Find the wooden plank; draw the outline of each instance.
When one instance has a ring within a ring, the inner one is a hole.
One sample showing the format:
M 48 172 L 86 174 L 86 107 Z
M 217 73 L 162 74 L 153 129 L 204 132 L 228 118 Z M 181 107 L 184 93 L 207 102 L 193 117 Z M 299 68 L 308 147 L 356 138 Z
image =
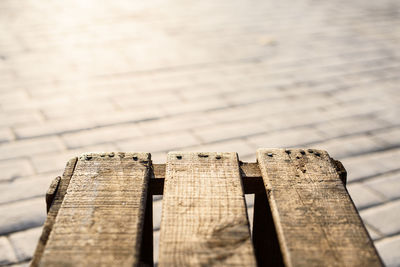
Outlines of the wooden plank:
M 238 162 L 236 153 L 204 153 L 175 152 L 168 153 L 164 191 L 160 238 L 159 266 L 199 266 L 218 265 L 225 266 L 230 265 L 255 266 L 255 259 L 250 237 L 249 225 L 239 170 Z
M 266 189 L 262 188 L 263 184 L 261 174 L 257 163 L 253 163 L 239 162 L 240 172 L 242 178 L 245 194 L 262 193 Z M 152 173 L 150 181 L 150 190 L 153 195 L 162 195 L 163 193 L 165 172 L 165 164 L 152 164 Z
M 53 196 L 50 203 L 48 204 L 47 209 L 48 214 L 45 222 L 43 226 L 42 233 L 38 242 L 33 258 L 31 262 L 31 266 L 34 267 L 38 266 L 38 264 L 41 258 L 49 236 L 52 230 L 55 220 L 64 198 L 66 192 L 75 168 L 77 160 L 76 157 L 68 161 L 65 168 L 64 172 L 57 186 L 54 186 L 54 182 L 50 187 L 50 190 L 54 189 Z M 46 203 L 50 197 L 46 197 Z
M 259 149 L 256 154 L 263 178 L 273 216 L 284 261 L 287 266 L 329 266 L 333 265 L 346 266 L 381 266 L 382 263 L 352 202 L 336 169 L 336 165 L 325 151 L 311 149 L 307 150 L 295 149 L 290 150 L 278 149 Z
M 140 251 L 149 177 L 150 153 L 103 153 L 101 154 L 87 154 L 80 157 L 78 161 L 48 241 L 40 262 L 41 266 L 125 266 L 130 266 L 140 264 Z
M 52 204 L 58 189 L 61 179 L 60 175 L 59 177 L 58 175 L 51 183 L 48 190 L 47 189 L 46 196 L 46 210 L 48 213 Z

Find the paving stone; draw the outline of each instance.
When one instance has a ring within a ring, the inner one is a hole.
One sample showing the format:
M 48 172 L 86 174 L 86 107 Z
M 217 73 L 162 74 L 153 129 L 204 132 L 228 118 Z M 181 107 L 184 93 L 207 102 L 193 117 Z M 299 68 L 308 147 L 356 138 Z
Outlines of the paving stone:
M 389 146 L 391 146 L 395 147 L 400 145 L 400 128 L 398 127 L 390 129 L 388 129 L 377 133 L 373 133 L 373 136 L 377 139 L 386 144 Z
M 153 234 L 153 260 L 155 264 L 155 266 L 157 266 L 159 255 L 159 245 L 160 231 L 155 231 Z
M 379 194 L 378 194 L 362 183 L 354 183 L 347 185 L 347 189 L 350 195 L 358 210 L 361 210 L 369 207 L 375 205 L 380 204 L 386 200 L 384 197 Z
M 47 190 L 50 185 L 51 181 L 56 177 L 62 174 L 58 172 L 54 172 L 52 173 L 48 173 L 20 178 L 8 183 L 0 183 L 0 205 L 5 204 L 9 202 L 13 202 L 21 200 L 28 199 L 40 196 L 44 198 Z
M 383 142 L 379 142 L 367 135 L 358 135 L 354 136 L 350 136 L 326 141 L 321 143 L 315 144 L 312 146 L 319 149 L 323 149 L 329 152 L 329 155 L 337 159 L 340 159 L 352 156 L 364 154 L 377 151 L 386 147 L 386 146 Z
M 400 220 L 400 200 L 389 202 L 389 203 L 377 206 L 361 211 L 360 215 L 366 223 L 367 223 L 371 226 L 386 236 L 400 233 L 400 224 L 398 223 Z
M 60 138 L 54 137 L 45 137 L 47 138 L 42 138 L 26 140 L 20 140 L 4 144 L 0 144 L 0 160 L 17 158 L 18 157 L 23 157 L 30 156 L 36 154 L 52 152 L 61 151 L 65 148 L 59 139 Z
M 0 128 L 0 143 L 5 142 L 9 142 L 15 139 L 14 134 L 12 132 L 9 128 Z
M 28 261 L 26 262 L 24 262 L 16 264 L 9 265 L 9 266 L 14 267 L 26 267 L 30 266 L 30 262 Z
M 97 114 L 90 116 L 76 116 L 72 119 L 62 119 L 64 120 L 57 119 L 49 120 L 39 123 L 15 127 L 15 132 L 18 138 L 30 138 L 75 132 L 92 129 L 97 127 L 101 127 L 113 125 L 120 123 L 127 123 L 138 122 L 151 119 L 160 118 L 160 111 L 156 109 L 150 109 L 148 110 L 140 110 L 112 112 L 106 112 L 103 114 Z
M 266 127 L 261 123 L 257 121 L 244 121 L 240 122 L 227 124 L 220 124 L 217 126 L 212 127 L 212 126 L 205 127 L 201 129 L 194 130 L 194 134 L 200 138 L 206 143 L 226 140 L 248 136 L 263 133 L 266 131 Z
M 254 146 L 262 148 L 263 147 L 277 148 L 282 147 L 294 147 L 305 146 L 309 144 L 319 142 L 324 140 L 324 136 L 314 129 L 312 128 L 299 128 L 295 130 L 289 130 L 268 134 L 264 134 L 252 137 L 247 138 L 251 144 L 255 145 Z
M 143 133 L 148 135 L 151 134 L 160 134 L 173 132 L 192 129 L 213 124 L 213 121 L 208 118 L 202 113 L 195 113 L 189 115 L 191 116 L 185 115 L 179 115 L 171 117 L 161 118 L 163 119 L 142 122 L 138 124 L 142 132 Z
M 379 118 L 383 120 L 392 125 L 398 126 L 399 124 L 400 126 L 400 118 L 399 113 L 400 115 L 400 110 L 397 106 L 395 107 L 388 107 L 383 111 L 379 113 L 378 114 Z
M 1 112 L 0 115 L 0 126 L 3 127 L 9 127 L 21 125 L 28 123 L 37 123 L 42 121 L 42 116 L 37 111 L 35 112 L 26 112 L 20 111 L 22 112 Z
M 67 132 L 74 131 L 89 129 L 95 127 L 95 123 L 91 120 L 81 117 L 75 117 L 68 120 L 60 120 L 56 119 L 51 121 L 48 121 L 15 127 L 15 133 L 18 138 L 32 138 L 37 137 L 48 136 Z
M 129 125 L 113 126 L 105 127 L 88 130 L 80 131 L 75 133 L 65 134 L 62 137 L 68 148 L 71 149 L 88 146 L 101 144 L 113 142 L 121 140 L 126 139 L 137 137 L 142 135 L 142 134 L 137 125 L 133 124 L 127 124 Z
M 172 115 L 189 113 L 193 112 L 206 111 L 228 107 L 228 104 L 222 99 L 218 99 L 212 98 L 210 99 L 202 100 L 187 102 L 178 102 L 167 104 L 164 105 L 163 108 L 168 115 Z
M 19 261 L 23 261 L 30 260 L 32 257 L 36 247 L 36 245 L 39 239 L 42 232 L 42 227 L 37 227 L 27 230 L 18 232 L 9 236 L 9 239 L 16 253 L 18 260 Z
M 68 160 L 72 158 L 80 155 L 87 152 L 105 152 L 116 151 L 115 145 L 110 144 L 104 144 L 96 146 L 82 147 L 77 149 L 67 150 L 61 151 L 63 152 L 48 153 L 41 155 L 33 156 L 31 159 L 32 163 L 34 166 L 35 170 L 39 173 L 57 172 L 61 175 Z
M 366 186 L 375 191 L 380 193 L 381 195 L 385 196 L 386 199 L 391 200 L 397 199 L 400 198 L 400 172 L 396 172 L 394 173 L 390 173 L 386 175 L 379 176 L 369 180 L 364 183 Z
M 178 133 L 166 134 L 160 135 L 141 137 L 126 141 L 121 141 L 116 143 L 117 148 L 118 148 L 122 151 L 144 151 L 155 152 L 168 151 L 176 149 L 180 149 L 185 147 L 192 146 L 200 144 L 200 143 L 192 134 L 185 132 L 180 132 Z
M 12 263 L 15 263 L 17 260 L 15 253 L 7 237 L 2 237 L 1 235 L 0 240 L 0 265 L 8 265 Z
M 372 118 L 356 118 L 358 119 L 353 118 L 341 119 L 321 124 L 317 126 L 317 129 L 324 133 L 328 137 L 333 138 L 341 136 L 359 133 L 362 133 L 386 127 L 388 125 L 386 122 Z
M 153 228 L 156 232 L 157 231 L 160 229 L 161 218 L 162 210 L 162 198 L 160 199 L 155 200 L 154 196 L 153 199 Z
M 348 182 L 353 182 L 357 181 L 389 172 L 394 171 L 399 169 L 398 159 L 400 155 L 400 149 L 396 149 L 392 150 L 374 153 L 348 158 L 346 158 L 341 160 L 348 173 Z
M 145 106 L 163 104 L 172 102 L 176 102 L 181 100 L 179 96 L 176 92 L 172 90 L 168 90 L 168 91 L 155 94 L 152 92 L 144 92 L 146 91 L 140 93 L 140 98 L 135 98 L 130 96 L 129 92 L 124 96 L 114 96 L 113 99 L 115 103 L 119 106 L 124 109 L 136 108 L 140 108 Z
M 367 225 L 365 225 L 366 228 L 372 240 L 376 241 L 377 240 L 381 238 L 382 238 L 382 234 L 377 232 L 377 231 L 373 229 Z
M 45 220 L 46 216 L 46 208 L 45 199 L 42 197 L 26 200 L 16 202 L 5 205 L 0 205 L 0 214 L 3 214 L 0 218 L 0 235 L 2 235 L 19 231 L 39 226 L 43 224 Z
M 80 100 L 73 103 L 55 107 L 41 107 L 41 110 L 46 120 L 52 121 L 57 120 L 69 120 L 72 118 L 79 118 L 79 116 L 84 116 L 88 117 L 97 116 L 99 115 L 97 114 L 112 113 L 116 112 L 116 108 L 114 104 L 108 99 L 99 99 L 98 92 L 93 92 L 90 98 L 84 101 Z M 81 99 L 82 96 L 82 91 L 77 93 Z M 65 97 L 70 96 L 67 93 Z M 86 87 L 81 90 L 87 89 Z M 79 108 L 75 107 L 79 106 Z
M 12 160 L 6 160 L 0 161 L 0 181 L 4 181 L 11 180 L 24 176 L 26 176 L 34 174 L 34 170 L 31 163 L 30 164 L 29 160 L 23 159 L 16 159 Z
M 376 247 L 385 264 L 385 266 L 390 267 L 396 267 L 400 266 L 400 235 L 395 236 L 387 238 L 376 242 Z
M 151 153 L 151 159 L 153 164 L 165 164 L 167 157 L 167 152 L 153 152 L 155 153 Z

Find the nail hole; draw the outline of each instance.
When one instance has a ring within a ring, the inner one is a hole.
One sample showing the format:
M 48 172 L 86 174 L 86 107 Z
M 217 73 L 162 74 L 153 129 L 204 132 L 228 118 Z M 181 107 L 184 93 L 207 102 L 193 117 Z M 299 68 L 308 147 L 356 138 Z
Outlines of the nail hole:
M 296 156 L 296 159 L 300 159 L 300 157 L 298 156 Z
M 322 155 L 319 153 L 315 153 L 316 156 L 320 157 Z
M 221 157 L 222 156 L 218 155 L 216 157 L 217 160 L 221 159 Z
M 272 153 L 268 153 L 266 154 L 270 157 L 273 157 L 273 154 Z
M 112 157 L 114 157 L 115 154 L 113 153 L 111 153 L 107 156 Z
M 311 149 L 308 149 L 309 154 L 310 153 L 314 153 L 315 152 Z
M 198 154 L 198 156 L 204 158 L 206 158 L 210 155 L 204 154 Z
M 304 155 L 305 155 L 305 152 L 304 151 L 300 151 L 301 154 Z
M 291 154 L 291 151 L 290 150 L 286 150 L 284 151 L 288 154 Z
M 182 157 L 181 155 L 177 155 L 176 157 L 179 161 L 180 159 L 181 161 Z
M 133 156 L 133 160 L 136 161 L 138 160 L 138 157 L 137 156 Z
M 88 155 L 84 158 L 87 160 L 91 160 L 92 158 L 93 157 Z

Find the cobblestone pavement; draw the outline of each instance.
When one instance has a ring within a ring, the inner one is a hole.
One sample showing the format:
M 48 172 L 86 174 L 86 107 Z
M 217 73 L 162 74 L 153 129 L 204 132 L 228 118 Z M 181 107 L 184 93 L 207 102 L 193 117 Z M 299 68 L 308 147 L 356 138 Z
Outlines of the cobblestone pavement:
M 204 150 L 237 151 L 242 161 L 254 161 L 256 147 L 294 147 L 303 146 L 326 149 L 335 157 L 343 162 L 348 171 L 348 189 L 381 255 L 388 266 L 400 266 L 400 85 L 400 2 L 396 0 L 369 1 L 359 0 L 313 1 L 309 0 L 253 1 L 238 0 L 208 1 L 153 0 L 149 1 L 64 1 L 2 0 L 0 6 L 0 265 L 27 264 L 31 257 L 45 218 L 44 194 L 52 178 L 61 174 L 67 159 L 86 151 L 150 151 L 156 163 L 165 162 L 165 153 L 170 150 Z M 159 227 L 160 201 L 155 201 L 155 227 Z

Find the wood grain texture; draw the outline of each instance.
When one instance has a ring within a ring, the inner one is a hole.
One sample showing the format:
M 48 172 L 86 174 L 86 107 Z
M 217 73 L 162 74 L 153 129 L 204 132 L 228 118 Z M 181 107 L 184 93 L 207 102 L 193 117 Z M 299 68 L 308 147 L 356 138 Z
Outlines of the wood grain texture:
M 46 193 L 46 210 L 48 213 L 52 204 L 58 189 L 61 179 L 60 175 L 59 177 L 58 175 L 51 183 Z
M 245 194 L 261 193 L 265 191 L 263 184 L 260 170 L 257 163 L 248 163 L 239 161 L 239 166 L 243 184 Z M 149 187 L 150 185 L 150 190 L 153 195 L 163 195 L 165 172 L 166 168 L 165 164 L 153 164 L 152 167 L 151 177 Z
M 54 189 L 56 190 L 50 206 L 49 206 L 46 220 L 43 226 L 42 233 L 40 237 L 34 253 L 33 258 L 31 262 L 31 267 L 37 267 L 41 258 L 54 224 L 57 215 L 62 203 L 72 176 L 78 159 L 75 157 L 68 161 L 65 168 L 64 172 L 56 188 L 54 188 L 54 184 L 50 185 L 50 190 Z M 47 196 L 46 199 L 47 202 Z
M 271 208 L 284 261 L 287 266 L 381 266 L 382 263 L 352 202 L 336 169 L 336 165 L 325 151 L 294 149 L 290 150 L 278 149 L 259 149 L 256 154 L 263 178 Z
M 103 153 L 101 154 L 87 154 L 80 157 L 77 163 L 66 193 L 40 262 L 40 266 L 130 266 L 139 264 L 140 249 L 148 186 L 150 163 L 150 153 Z
M 173 152 L 168 154 L 167 161 L 164 191 L 160 238 L 159 261 L 159 266 L 206 266 L 210 265 L 229 266 L 235 265 L 252 266 L 256 264 L 250 236 L 249 226 L 236 153 L 205 153 Z

